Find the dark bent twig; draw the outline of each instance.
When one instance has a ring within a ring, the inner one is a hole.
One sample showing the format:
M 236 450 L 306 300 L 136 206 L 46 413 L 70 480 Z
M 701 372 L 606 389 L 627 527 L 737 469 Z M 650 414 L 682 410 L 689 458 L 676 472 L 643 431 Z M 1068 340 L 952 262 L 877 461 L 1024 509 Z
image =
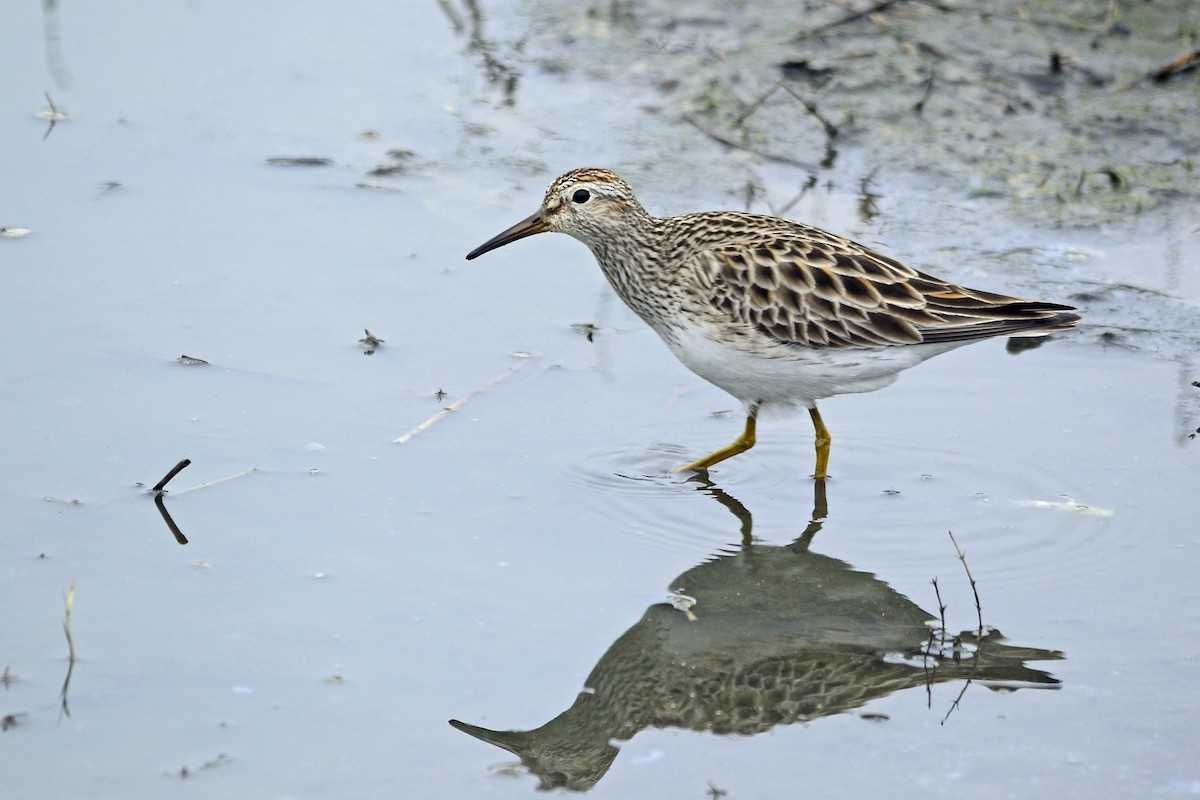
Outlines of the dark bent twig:
M 152 491 L 156 493 L 161 493 L 168 482 L 172 480 L 176 475 L 190 464 L 190 459 L 185 458 L 177 464 L 153 487 Z

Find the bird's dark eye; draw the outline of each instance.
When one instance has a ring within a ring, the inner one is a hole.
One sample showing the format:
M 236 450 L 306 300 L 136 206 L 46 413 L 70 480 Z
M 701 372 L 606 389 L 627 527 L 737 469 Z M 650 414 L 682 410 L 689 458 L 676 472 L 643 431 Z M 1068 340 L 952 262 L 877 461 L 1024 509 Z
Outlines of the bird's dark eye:
M 572 202 L 579 204 L 585 203 L 592 197 L 589 191 L 585 189 L 577 189 L 572 196 Z

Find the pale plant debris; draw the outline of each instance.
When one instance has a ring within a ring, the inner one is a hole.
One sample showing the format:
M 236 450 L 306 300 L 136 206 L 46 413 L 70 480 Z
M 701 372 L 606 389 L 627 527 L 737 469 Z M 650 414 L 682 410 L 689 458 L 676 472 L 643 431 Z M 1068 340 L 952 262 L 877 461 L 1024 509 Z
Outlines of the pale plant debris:
M 43 136 L 43 141 L 45 141 L 53 130 L 58 122 L 69 118 L 69 114 L 64 110 L 59 108 L 54 102 L 48 92 L 43 92 L 48 104 L 48 108 L 37 112 L 36 116 L 40 119 L 48 120 L 49 124 Z
M 521 352 L 515 352 L 511 355 L 525 360 L 523 360 L 490 379 L 477 388 L 457 400 L 453 403 L 441 409 L 435 414 L 406 433 L 396 438 L 392 443 L 399 444 L 405 444 L 421 433 L 427 430 L 453 412 L 460 408 L 473 397 L 491 388 L 510 377 L 528 364 L 532 354 Z
M 58 107 L 54 102 L 49 93 L 44 91 L 43 93 L 47 101 L 48 107 L 37 112 L 37 118 L 54 122 L 64 120 L 69 118 L 69 113 L 65 110 Z
M 257 468 L 252 467 L 237 473 L 210 481 L 205 482 L 185 489 L 172 492 L 172 496 L 178 496 L 182 494 L 214 486 L 239 478 L 259 472 Z
M 1059 501 L 1025 500 L 1012 501 L 1017 505 L 1026 507 L 1074 513 L 1090 516 L 1111 517 L 1115 515 L 1115 511 L 1111 509 L 1093 507 L 1078 503 L 1073 499 L 1064 495 Z
M 676 610 L 684 613 L 689 622 L 697 622 L 697 617 L 691 609 L 697 604 L 697 598 L 684 594 L 682 589 L 677 589 L 669 593 L 667 598 L 670 605 Z
M 22 226 L 7 226 L 0 229 L 0 238 L 15 239 L 22 238 L 33 232 L 30 228 Z
M 209 365 L 208 361 L 199 358 L 193 357 L 183 354 L 176 360 L 181 364 L 191 366 L 198 366 Z

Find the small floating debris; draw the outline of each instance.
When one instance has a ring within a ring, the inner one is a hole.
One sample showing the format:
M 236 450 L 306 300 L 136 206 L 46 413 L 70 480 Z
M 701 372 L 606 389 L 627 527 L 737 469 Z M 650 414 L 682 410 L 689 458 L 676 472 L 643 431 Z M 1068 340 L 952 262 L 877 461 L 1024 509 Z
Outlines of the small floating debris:
M 1038 508 L 1077 513 L 1085 515 L 1108 517 L 1114 516 L 1115 512 L 1111 509 L 1096 508 L 1081 504 L 1066 496 L 1062 496 L 1062 500 L 1058 501 L 1024 500 L 1013 501 L 1016 505 L 1033 508 Z
M 390 149 L 386 154 L 392 162 L 379 165 L 366 173 L 371 176 L 378 177 L 407 172 L 415 165 L 416 155 L 413 151 L 402 148 Z
M 599 331 L 599 327 L 593 323 L 587 322 L 589 323 L 576 323 L 571 325 L 572 329 L 586 336 L 588 342 L 594 342 L 594 335 Z
M 18 712 L 16 713 L 9 713 L 0 718 L 0 730 L 5 731 L 17 726 L 23 718 L 27 716 L 24 712 Z
M 364 328 L 365 337 L 357 341 L 362 347 L 364 355 L 370 356 L 374 354 L 375 350 L 386 341 L 374 335 L 369 330 Z
M 288 167 L 303 166 L 301 167 L 326 166 L 333 163 L 333 159 L 325 157 L 303 156 L 305 157 L 273 157 L 267 159 L 267 163 L 272 166 Z
M 18 239 L 28 235 L 33 231 L 30 228 L 21 226 L 9 226 L 0 228 L 0 238 Z
M 213 759 L 206 762 L 194 770 L 185 765 L 181 767 L 179 771 L 173 774 L 176 777 L 182 780 L 189 778 L 194 773 L 224 766 L 232 762 L 232 758 L 224 753 L 220 753 Z M 173 775 L 169 772 L 168 775 Z
M 182 355 L 176 360 L 182 364 L 191 366 L 198 365 L 210 365 L 207 361 L 202 359 L 186 355 Z

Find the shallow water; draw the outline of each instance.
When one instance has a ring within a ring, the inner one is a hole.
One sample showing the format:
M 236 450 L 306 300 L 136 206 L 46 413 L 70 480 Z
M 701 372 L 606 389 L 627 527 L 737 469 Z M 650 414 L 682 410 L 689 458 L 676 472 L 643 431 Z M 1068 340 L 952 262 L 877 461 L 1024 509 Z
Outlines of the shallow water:
M 1103 228 L 1052 228 L 1016 221 L 997 200 L 937 191 L 932 180 L 880 174 L 878 215 L 862 214 L 855 181 L 871 168 L 853 149 L 788 214 L 887 247 L 888 252 L 970 285 L 1079 303 L 1083 329 L 1016 356 L 990 341 L 932 359 L 881 392 L 833 398 L 821 406 L 834 440 L 823 522 L 813 533 L 812 438 L 806 418 L 764 420 L 756 449 L 711 471 L 709 484 L 669 470 L 730 440 L 742 427 L 735 401 L 689 374 L 609 291 L 584 248 L 565 237 L 538 237 L 466 264 L 465 252 L 534 209 L 549 178 L 571 165 L 605 162 L 628 172 L 654 212 L 734 205 L 749 174 L 778 206 L 798 192 L 803 172 L 730 153 L 671 117 L 626 114 L 648 88 L 611 102 L 603 75 L 525 66 L 512 107 L 438 8 L 365 3 L 346 8 L 147 3 L 114 19 L 88 8 L 60 7 L 50 27 L 34 7 L 15 10 L 0 37 L 11 88 L 0 100 L 0 136 L 11 153 L 0 168 L 0 227 L 29 227 L 29 236 L 0 240 L 2 418 L 9 420 L 0 562 L 0 712 L 14 723 L 0 734 L 0 784 L 4 797 L 325 797 L 532 795 L 539 781 L 510 755 L 448 726 L 449 719 L 497 730 L 534 730 L 568 709 L 596 669 L 621 705 L 666 682 L 655 654 L 686 653 L 697 672 L 757 682 L 768 663 L 792 676 L 822 664 L 873 664 L 873 677 L 821 684 L 859 692 L 861 702 L 810 707 L 814 683 L 792 682 L 800 705 L 767 721 L 762 696 L 734 691 L 735 708 L 761 722 L 756 735 L 714 735 L 645 711 L 619 730 L 579 725 L 620 749 L 591 789 L 594 797 L 702 796 L 714 786 L 734 797 L 891 793 L 1012 797 L 1191 795 L 1200 785 L 1195 756 L 1198 527 L 1196 347 L 1200 219 L 1193 208 L 1170 207 Z M 974 594 L 948 531 L 966 554 L 985 626 L 1002 632 L 1021 669 L 1046 672 L 1059 682 L 996 692 L 954 670 L 984 662 L 970 641 L 954 662 L 952 636 L 978 628 Z M 498 53 L 513 59 L 528 23 L 521 8 L 495 7 L 483 19 Z M 190 544 L 177 545 L 146 489 L 187 456 L 163 503 Z M 407 173 L 367 176 L 398 147 L 414 152 Z M 269 157 L 328 156 L 330 167 L 270 167 Z M 63 605 L 74 584 L 70 622 L 78 659 L 68 674 Z M 393 441 L 464 396 L 464 404 L 401 445 Z M 69 115 L 46 134 L 44 87 Z M 668 603 L 672 589 L 694 598 L 695 626 Z M 941 596 L 950 643 L 928 639 Z M 364 327 L 386 340 L 372 357 L 361 355 Z M 653 629 L 665 643 L 617 648 Z M 846 658 L 847 638 L 867 652 L 866 662 Z M 591 341 L 572 325 L 598 325 Z

